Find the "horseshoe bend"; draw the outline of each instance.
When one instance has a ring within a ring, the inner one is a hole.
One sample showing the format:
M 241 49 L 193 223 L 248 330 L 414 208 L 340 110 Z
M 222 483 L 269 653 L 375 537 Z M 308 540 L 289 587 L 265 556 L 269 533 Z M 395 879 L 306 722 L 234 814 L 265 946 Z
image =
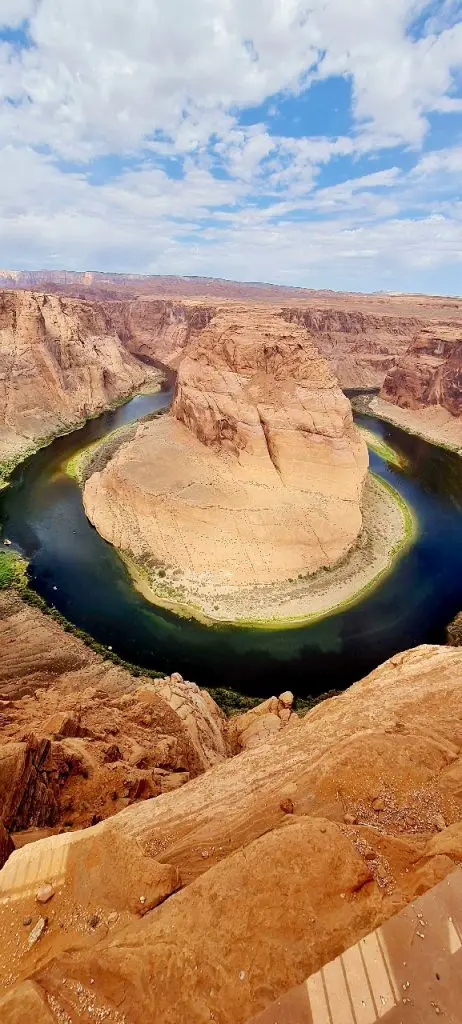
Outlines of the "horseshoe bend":
M 87 475 L 84 491 L 85 512 L 104 538 L 119 548 L 143 592 L 153 600 L 194 609 L 213 618 L 254 619 L 308 614 L 355 588 L 377 572 L 377 562 L 370 558 L 365 578 L 363 566 L 348 566 L 348 556 L 355 548 L 373 509 L 383 511 L 392 544 L 403 532 L 402 516 L 385 490 L 367 478 L 368 458 L 366 444 L 353 422 L 351 407 L 306 327 L 286 321 L 272 310 L 240 306 L 218 310 L 208 324 L 189 344 L 180 364 L 171 412 L 159 419 L 140 424 L 133 438 L 121 442 L 104 467 Z M 381 548 L 378 563 L 382 569 L 385 551 Z

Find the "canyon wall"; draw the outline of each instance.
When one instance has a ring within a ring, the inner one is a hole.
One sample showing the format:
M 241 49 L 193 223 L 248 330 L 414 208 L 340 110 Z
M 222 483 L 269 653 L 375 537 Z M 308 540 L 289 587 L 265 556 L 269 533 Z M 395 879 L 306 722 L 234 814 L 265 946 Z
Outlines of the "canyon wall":
M 379 396 L 370 401 L 370 409 L 372 413 L 430 441 L 462 453 L 462 329 L 459 325 L 435 324 L 421 331 L 402 357 L 398 359 L 387 375 Z
M 114 402 L 138 388 L 149 378 L 155 380 L 154 372 L 124 346 L 104 305 L 38 293 L 5 291 L 0 294 L 0 461 L 14 457 L 38 441 L 70 428 L 89 416 L 102 411 Z
M 124 445 L 101 473 L 95 473 L 86 483 L 83 497 L 87 514 L 104 538 L 148 568 L 161 566 L 173 588 L 194 588 L 199 601 L 234 589 L 269 584 L 335 564 L 353 547 L 362 525 L 361 502 L 368 461 L 366 446 L 353 426 L 351 408 L 307 331 L 264 308 L 231 307 L 223 308 L 189 344 L 180 364 L 172 413 L 155 422 L 139 425 L 135 439 Z
M 82 298 L 104 299 L 131 298 L 138 296 L 189 298 L 195 299 L 204 297 L 234 300 L 264 301 L 276 304 L 283 302 L 306 305 L 318 309 L 322 308 L 373 314 L 380 317 L 391 316 L 460 321 L 462 314 L 462 300 L 456 297 L 416 294 L 377 292 L 372 294 L 339 292 L 256 282 L 245 282 L 206 277 L 188 276 L 122 274 L 102 272 L 76 272 L 45 270 L 39 271 L 21 271 L 0 269 L 0 288 L 40 290 L 72 295 Z
M 455 417 L 462 416 L 462 330 L 436 325 L 420 333 L 405 354 L 387 374 L 380 395 L 384 400 L 408 409 L 420 409 L 432 406 L 439 406 Z
M 0 461 L 26 450 L 38 440 L 68 428 L 138 388 L 159 363 L 176 370 L 187 351 L 217 314 L 242 316 L 243 306 L 238 297 L 245 297 L 244 315 L 274 317 L 305 329 L 343 388 L 380 388 L 386 381 L 387 398 L 399 391 L 399 378 L 415 376 L 417 363 L 421 366 L 421 399 L 432 389 L 423 385 L 423 378 L 428 372 L 428 352 L 419 340 L 428 336 L 437 314 L 445 317 L 433 329 L 443 340 L 456 330 L 462 314 L 458 301 L 414 296 L 364 296 L 314 292 L 196 279 L 132 277 L 128 275 L 105 275 L 0 271 L 0 283 L 7 287 L 0 295 Z M 441 376 L 440 393 L 447 402 L 457 363 L 456 352 Z M 25 285 L 50 288 L 50 293 L 24 291 Z
M 403 316 L 380 315 L 355 309 L 317 308 L 304 308 L 288 307 L 281 310 L 281 315 L 289 321 L 303 324 L 315 339 L 320 352 L 327 359 L 341 386 L 346 389 L 375 389 L 381 386 L 387 374 L 406 351 L 412 340 L 422 327 L 422 320 L 415 317 Z

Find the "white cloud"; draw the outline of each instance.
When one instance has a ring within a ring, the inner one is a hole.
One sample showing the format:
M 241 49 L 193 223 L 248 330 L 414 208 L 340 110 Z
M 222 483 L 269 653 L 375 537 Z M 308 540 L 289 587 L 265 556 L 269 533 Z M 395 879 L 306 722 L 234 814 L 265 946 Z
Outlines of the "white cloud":
M 425 267 L 456 265 L 462 249 L 460 207 L 454 202 L 455 178 L 462 168 L 459 147 L 412 157 L 416 169 L 404 174 L 395 152 L 386 167 L 369 162 L 396 145 L 418 151 L 427 136 L 430 112 L 457 114 L 462 104 L 454 73 L 462 66 L 462 25 L 453 0 L 430 4 L 425 0 L 231 0 L 15 0 L 0 0 L 0 25 L 17 26 L 27 17 L 30 46 L 22 49 L 10 42 L 0 43 L 0 127 L 0 228 L 3 252 L 17 265 L 57 265 L 266 278 L 309 284 L 320 272 L 348 287 L 362 275 L 365 283 Z M 352 87 L 351 128 L 338 136 L 292 136 L 271 130 L 259 109 L 253 125 L 241 126 L 239 112 L 271 100 L 273 118 L 284 108 L 284 99 L 306 91 L 305 111 L 310 103 L 309 84 L 341 75 Z M 133 168 L 116 173 L 117 163 L 104 183 L 92 184 L 91 161 L 115 153 Z M 168 174 L 162 161 L 174 158 L 184 177 Z M 332 185 L 322 176 L 331 161 L 336 161 Z M 81 166 L 80 173 L 64 171 L 59 159 Z M 362 161 L 355 177 L 354 160 Z
M 424 4 L 411 0 L 355 0 L 354 5 L 335 0 L 251 0 L 168 0 L 65 0 L 0 0 L 0 18 L 11 25 L 30 13 L 29 31 L 34 46 L 3 61 L 3 89 L 22 105 L 3 112 L 0 131 L 7 140 L 49 145 L 65 158 L 85 158 L 93 154 L 134 149 L 157 129 L 172 137 L 180 149 L 205 144 L 211 131 L 225 134 L 230 111 L 258 103 L 281 90 L 298 92 L 307 76 L 339 74 L 352 78 L 356 117 L 373 131 L 417 145 L 426 132 L 426 112 L 451 102 L 452 68 L 462 63 L 462 25 L 456 24 L 416 41 L 406 34 L 406 26 Z
M 27 19 L 33 14 L 37 0 L 0 0 L 0 27 L 6 26 L 11 27 L 17 27 L 23 21 Z
M 462 174 L 462 146 L 453 147 L 434 151 L 427 154 L 420 159 L 413 170 L 413 176 L 418 177 L 423 177 L 443 172 L 451 174 L 454 173 Z

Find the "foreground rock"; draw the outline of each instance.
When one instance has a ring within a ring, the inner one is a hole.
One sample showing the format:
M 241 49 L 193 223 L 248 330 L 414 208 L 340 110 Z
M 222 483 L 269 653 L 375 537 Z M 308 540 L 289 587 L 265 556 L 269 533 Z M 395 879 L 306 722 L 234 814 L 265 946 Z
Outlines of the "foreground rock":
M 462 612 L 459 612 L 447 627 L 448 644 L 455 647 L 462 647 Z
M 22 602 L 15 594 L 0 592 L 0 826 L 0 858 L 6 860 L 12 846 L 6 833 L 11 832 L 18 847 L 60 830 L 86 827 L 107 818 L 135 802 L 170 792 L 248 746 L 264 743 L 298 717 L 292 712 L 292 694 L 275 697 L 250 713 L 228 721 L 207 691 L 183 679 L 178 673 L 156 680 L 135 676 L 92 652 L 50 617 Z
M 181 604 L 181 591 L 193 598 L 190 603 L 204 607 L 235 588 L 263 586 L 333 565 L 345 556 L 355 543 L 362 526 L 361 502 L 368 461 L 366 447 L 353 425 L 351 408 L 306 331 L 271 314 L 232 309 L 217 314 L 188 348 L 181 362 L 172 413 L 158 422 L 140 425 L 134 440 L 124 445 L 101 473 L 95 473 L 86 483 L 84 497 L 86 512 L 103 537 L 148 569 L 157 566 L 168 572 L 168 584 Z
M 135 806 L 90 830 L 49 839 L 14 853 L 0 873 L 1 894 L 16 897 L 0 904 L 4 988 L 20 983 L 4 1000 L 0 1012 L 4 1024 L 26 1021 L 31 1008 L 46 1021 L 114 1021 L 207 1024 L 212 1020 L 236 1024 L 253 1016 L 443 877 L 462 861 L 461 650 L 426 646 L 398 655 L 340 696 L 323 703 L 268 743 L 213 768 L 178 791 Z M 46 932 L 30 950 L 22 920 L 33 911 L 37 889 L 46 882 L 55 888 Z M 134 858 L 136 875 L 124 872 Z M 144 915 L 147 903 L 155 909 Z
M 208 693 L 176 674 L 159 680 L 136 678 L 95 654 L 49 617 L 23 603 L 10 592 L 0 594 L 0 822 L 21 841 L 37 838 L 37 829 L 82 827 L 109 816 L 132 803 L 176 788 L 227 757 L 230 750 L 225 717 Z
M 147 380 L 155 383 L 160 378 L 152 369 L 128 352 L 104 308 L 101 304 L 68 299 L 54 295 L 26 292 L 0 292 L 0 462 L 7 462 L 27 451 L 37 443 L 74 426 L 89 416 L 102 411 L 114 402 L 138 388 Z

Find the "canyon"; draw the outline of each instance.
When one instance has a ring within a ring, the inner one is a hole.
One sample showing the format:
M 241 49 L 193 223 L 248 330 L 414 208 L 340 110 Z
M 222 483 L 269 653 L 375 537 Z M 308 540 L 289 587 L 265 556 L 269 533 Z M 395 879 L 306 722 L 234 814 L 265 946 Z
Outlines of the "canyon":
M 176 371 L 189 347 L 215 317 L 246 313 L 247 317 L 276 317 L 305 330 L 343 389 L 379 389 L 389 380 L 380 398 L 395 406 L 398 394 L 413 390 L 408 365 L 420 337 L 453 338 L 451 374 L 459 368 L 461 304 L 457 299 L 421 296 L 341 294 L 195 278 L 142 278 L 137 276 L 0 271 L 1 300 L 0 305 L 0 461 L 10 464 L 54 434 L 70 428 L 155 379 L 155 368 L 159 363 Z M 456 420 L 460 414 L 460 384 L 446 413 Z M 419 366 L 425 355 L 422 348 L 417 355 Z
M 110 648 L 93 649 L 24 585 L 0 590 L 0 1017 L 5 1024 L 95 1024 L 180 1024 L 243 1024 L 439 882 L 462 863 L 462 648 L 427 644 L 396 654 L 360 681 L 302 714 L 292 694 L 290 673 L 283 671 L 275 694 L 228 718 L 208 692 L 174 672 L 165 676 L 122 663 Z M 82 484 L 86 515 L 125 558 L 141 591 L 186 603 L 192 596 L 205 615 L 246 613 L 268 594 L 283 615 L 295 613 L 283 589 L 321 578 L 327 590 L 362 552 L 370 571 L 372 550 L 362 546 L 366 535 L 381 536 L 380 563 L 403 524 L 401 514 L 368 473 L 367 450 L 342 389 L 368 390 L 370 411 L 456 448 L 462 419 L 460 301 L 422 296 L 348 296 L 199 279 L 140 278 L 114 275 L 24 274 L 0 271 L 0 455 L 5 481 L 15 463 L 54 435 L 69 430 L 136 391 L 160 388 L 164 372 L 176 379 L 171 411 L 132 425 L 90 454 Z M 251 603 L 237 607 L 244 592 Z M 456 624 L 448 633 L 458 643 Z
M 378 397 L 371 402 L 371 410 L 395 423 L 438 443 L 442 443 L 457 450 L 462 450 L 462 327 L 455 324 L 430 326 L 419 334 L 393 368 L 388 372 Z

